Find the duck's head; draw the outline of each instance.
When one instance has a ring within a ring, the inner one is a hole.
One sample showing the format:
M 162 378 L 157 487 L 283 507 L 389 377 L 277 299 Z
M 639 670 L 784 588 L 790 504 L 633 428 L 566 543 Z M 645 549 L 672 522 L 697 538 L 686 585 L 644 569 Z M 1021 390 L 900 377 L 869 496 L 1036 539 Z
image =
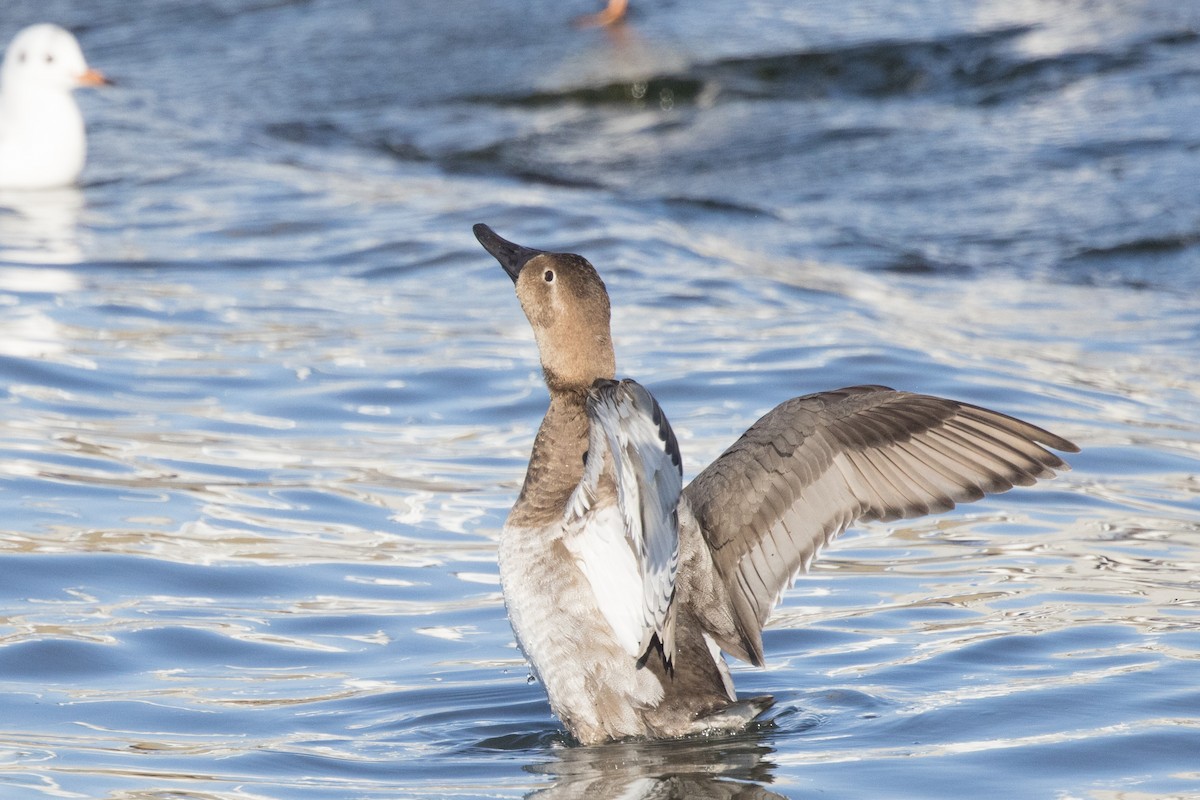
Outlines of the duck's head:
M 610 304 L 604 283 L 588 261 L 577 254 L 549 252 L 525 247 L 503 239 L 483 223 L 473 227 L 476 238 L 499 263 L 514 282 L 518 299 L 534 331 L 547 384 L 553 390 L 587 390 L 599 378 L 612 379 L 615 375 L 615 359 L 610 329 Z

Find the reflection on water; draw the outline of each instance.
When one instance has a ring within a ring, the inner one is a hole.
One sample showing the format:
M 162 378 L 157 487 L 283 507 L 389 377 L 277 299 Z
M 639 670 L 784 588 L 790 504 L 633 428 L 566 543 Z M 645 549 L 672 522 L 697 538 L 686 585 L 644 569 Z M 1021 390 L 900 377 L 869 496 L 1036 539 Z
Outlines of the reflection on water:
M 764 800 L 784 797 L 766 788 L 772 780 L 771 746 L 764 731 L 752 730 L 736 736 L 668 742 L 617 743 L 595 747 L 558 747 L 551 750 L 554 759 L 525 767 L 532 773 L 549 777 L 552 785 L 532 792 L 526 797 L 547 800 L 584 797 L 617 800 Z
M 0 190 L 0 261 L 13 263 L 54 264 L 74 264 L 82 260 L 83 256 L 78 225 L 80 213 L 84 204 L 83 193 L 77 187 L 66 187 L 58 189 L 35 191 Z

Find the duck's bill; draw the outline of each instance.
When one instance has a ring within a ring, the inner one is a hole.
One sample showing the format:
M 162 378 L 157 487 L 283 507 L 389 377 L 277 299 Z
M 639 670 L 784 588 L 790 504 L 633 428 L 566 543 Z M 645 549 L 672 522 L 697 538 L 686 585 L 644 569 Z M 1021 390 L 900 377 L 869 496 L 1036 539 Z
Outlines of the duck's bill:
M 547 251 L 524 247 L 501 237 L 485 224 L 480 223 L 473 226 L 474 235 L 487 252 L 497 260 L 515 284 L 524 264 L 534 257 Z

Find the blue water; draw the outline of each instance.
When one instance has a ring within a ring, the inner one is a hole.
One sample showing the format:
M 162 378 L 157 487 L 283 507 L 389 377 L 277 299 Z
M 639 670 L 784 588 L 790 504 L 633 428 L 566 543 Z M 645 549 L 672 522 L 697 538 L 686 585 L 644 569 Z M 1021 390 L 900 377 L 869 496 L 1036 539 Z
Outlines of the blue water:
M 742 797 L 1081 798 L 1200 796 L 1200 10 L 1194 3 L 1053 2 L 638 2 L 622 31 L 575 30 L 569 23 L 598 2 L 155 2 L 7 0 L 0 35 L 49 19 L 77 30 L 88 58 L 119 86 L 79 96 L 90 126 L 90 160 L 81 189 L 0 198 L 0 797 L 227 800 L 274 798 Z M 736 738 L 579 748 L 562 733 L 513 643 L 498 589 L 494 540 L 517 490 L 545 401 L 532 340 L 507 278 L 469 233 L 480 220 L 522 244 L 581 252 L 597 265 L 611 290 L 620 372 L 648 384 L 668 411 L 692 476 L 763 411 L 796 394 L 868 381 L 951 396 L 1028 418 L 1084 446 L 1062 478 L 919 521 L 859 527 L 835 544 L 787 596 L 765 634 L 767 668 L 735 667 L 738 689 L 779 699 L 770 721 Z

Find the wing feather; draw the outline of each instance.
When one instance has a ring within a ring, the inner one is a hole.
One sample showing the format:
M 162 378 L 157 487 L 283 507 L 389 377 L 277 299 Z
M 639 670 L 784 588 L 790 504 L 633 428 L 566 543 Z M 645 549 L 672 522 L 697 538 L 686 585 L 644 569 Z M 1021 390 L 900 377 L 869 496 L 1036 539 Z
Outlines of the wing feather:
M 678 505 L 682 485 L 680 457 L 677 442 L 663 412 L 649 392 L 632 380 L 616 381 L 601 380 L 594 385 L 588 396 L 589 448 L 583 479 L 572 497 L 570 507 L 578 534 L 573 550 L 590 558 L 592 563 L 581 563 L 600 607 L 626 651 L 636 658 L 644 655 L 657 637 L 668 665 L 674 654 L 674 596 L 679 554 Z M 605 486 L 611 484 L 615 491 L 615 501 L 623 529 L 618 537 L 587 523 L 601 514 Z M 622 582 L 605 573 L 605 568 L 634 573 Z M 630 596 L 630 580 L 639 588 Z
M 858 386 L 791 399 L 765 415 L 683 491 L 709 546 L 715 568 L 729 589 L 729 610 L 735 622 L 733 639 L 713 635 L 728 652 L 747 654 L 753 663 L 762 663 L 761 629 L 775 604 L 800 569 L 807 569 L 819 549 L 858 519 L 893 520 L 944 511 L 987 494 L 1030 483 L 1070 467 L 1047 448 L 1077 453 L 1075 444 L 1031 424 L 977 406 L 875 386 Z M 718 619 L 716 613 L 697 608 L 702 621 Z

